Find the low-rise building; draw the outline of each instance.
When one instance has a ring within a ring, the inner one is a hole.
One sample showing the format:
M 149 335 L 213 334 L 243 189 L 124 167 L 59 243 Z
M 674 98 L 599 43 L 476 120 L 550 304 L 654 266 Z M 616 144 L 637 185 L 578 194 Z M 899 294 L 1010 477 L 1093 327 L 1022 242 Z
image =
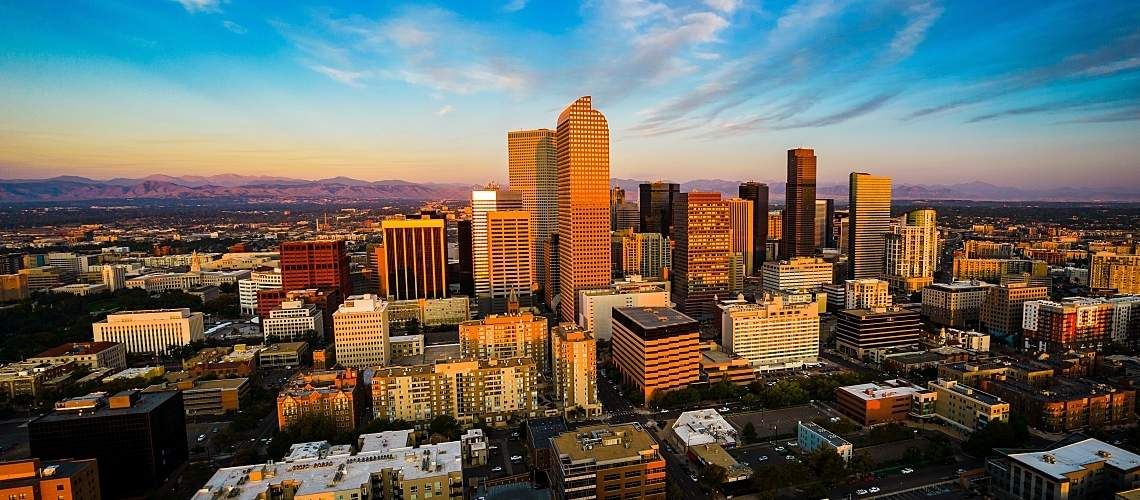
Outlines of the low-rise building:
M 331 417 L 339 431 L 347 432 L 355 429 L 362 420 L 367 403 L 367 386 L 356 371 L 352 368 L 341 370 L 324 370 L 298 373 L 291 378 L 277 397 L 278 428 L 283 431 L 305 414 L 318 413 Z
M 232 347 L 218 347 L 201 349 L 196 355 L 182 362 L 183 369 L 195 377 L 200 377 L 208 375 L 219 378 L 232 377 L 249 377 L 257 371 L 258 354 L 261 350 L 262 346 L 248 346 L 244 344 L 237 344 Z
M 995 396 L 977 389 L 964 385 L 952 380 L 939 380 L 928 382 L 928 387 L 936 392 L 935 411 L 936 415 L 942 420 L 969 432 L 981 429 L 993 421 L 1009 421 L 1010 404 Z
M 187 416 L 208 415 L 225 415 L 239 411 L 241 403 L 250 390 L 249 378 L 226 379 L 199 381 L 193 381 L 177 384 L 183 393 L 184 406 Z
M 648 500 L 664 500 L 666 496 L 666 462 L 655 439 L 637 423 L 616 425 L 599 425 L 580 428 L 551 438 L 553 461 L 551 480 L 552 498 L 559 500 L 586 498 L 638 498 Z
M 869 349 L 899 347 L 919 344 L 921 322 L 919 313 L 906 308 L 896 306 L 891 308 L 851 309 L 839 311 L 836 315 L 836 325 L 835 334 L 837 350 L 851 356 L 862 359 Z
M 431 364 L 377 368 L 373 373 L 371 385 L 374 418 L 409 421 L 422 425 L 441 415 L 452 416 L 462 425 L 481 423 L 497 426 L 506 426 L 513 418 L 528 418 L 538 416 L 537 385 L 538 371 L 534 359 L 518 357 L 480 360 L 472 359 L 447 360 Z
M 6 302 L 23 300 L 29 298 L 29 291 L 28 276 L 23 273 L 17 273 L 13 274 L 6 274 L 0 275 L 0 302 Z
M 98 466 L 96 459 L 73 460 L 66 459 L 42 461 L 34 458 L 0 463 L 0 498 L 16 500 L 101 500 Z
M 368 445 L 354 455 L 326 443 L 313 448 L 324 451 L 285 462 L 258 464 L 219 469 L 192 498 L 196 500 L 230 499 L 235 500 L 258 500 L 267 498 L 326 499 L 459 499 L 464 495 L 461 442 L 455 441 L 414 446 L 400 440 L 366 434 L 360 437 Z
M 153 354 L 164 353 L 173 346 L 183 346 L 195 341 L 204 340 L 204 317 L 202 312 L 192 312 L 188 308 L 176 309 L 129 311 L 110 314 L 103 320 L 92 324 L 94 342 L 118 342 L 125 345 L 128 353 Z
M 424 354 L 424 335 L 420 334 L 408 335 L 394 336 L 389 339 L 389 343 L 391 351 L 389 359 L 393 359 L 411 356 L 419 356 Z
M 994 379 L 983 380 L 980 385 L 983 390 L 1009 402 L 1013 412 L 1026 416 L 1030 426 L 1046 432 L 1071 432 L 1090 427 L 1101 427 L 1128 424 L 1135 420 L 1135 390 L 1098 383 L 1057 377 L 1049 385 L 1035 386 L 1009 377 L 1004 380 Z
M 288 369 L 307 365 L 311 362 L 308 343 L 304 342 L 290 342 L 282 343 L 270 344 L 258 352 L 259 365 L 261 369 L 265 369 L 284 368 Z
M 290 342 L 305 339 L 310 333 L 318 339 L 323 339 L 325 335 L 324 313 L 315 305 L 306 303 L 300 300 L 281 301 L 280 307 L 269 311 L 267 316 L 261 319 L 262 331 L 267 342 Z
M 719 304 L 721 323 L 721 342 L 728 351 L 747 359 L 757 371 L 769 371 L 799 368 L 806 364 L 818 362 L 819 352 L 819 303 L 811 300 L 797 300 L 784 294 L 766 294 L 756 303 L 748 303 L 740 299 Z
M 821 448 L 826 447 L 835 450 L 846 462 L 852 458 L 853 447 L 851 443 L 834 433 L 813 422 L 801 422 L 797 423 L 797 444 L 802 452 L 809 453 Z
M 1140 487 L 1140 456 L 1131 452 L 1098 440 L 1090 438 L 1050 449 L 1028 452 L 997 450 L 999 456 L 987 460 L 986 468 L 990 478 L 989 493 L 999 499 L 1015 500 L 1034 498 L 1065 500 L 1087 500 L 1109 498 L 1116 492 Z
M 725 381 L 739 385 L 747 385 L 756 380 L 756 371 L 747 359 L 721 350 L 721 346 L 715 342 L 710 341 L 701 343 L 701 357 L 699 362 L 700 378 L 708 383 L 713 384 Z
M 34 361 L 28 360 L 0 366 L 0 398 L 11 399 L 21 395 L 35 397 L 39 396 L 48 388 L 53 387 L 71 378 L 78 364 L 71 361 Z
M 670 426 L 667 438 L 676 449 L 685 450 L 692 446 L 713 443 L 729 449 L 734 448 L 738 445 L 737 430 L 730 424 L 714 409 L 702 409 L 682 412 Z
M 936 395 L 933 391 L 915 386 L 904 380 L 886 380 L 882 385 L 875 383 L 868 383 L 836 388 L 836 409 L 862 426 L 870 426 L 906 420 L 910 414 L 919 417 L 926 417 L 933 414 Z
M 126 349 L 123 344 L 115 342 L 76 342 L 72 343 L 65 343 L 47 350 L 35 356 L 28 359 L 28 361 L 43 362 L 60 362 L 73 361 L 78 365 L 93 370 L 104 368 L 124 369 L 127 365 L 126 358 Z
M 110 288 L 106 285 L 101 283 L 96 284 L 92 283 L 75 283 L 51 288 L 51 293 L 65 293 L 83 297 L 100 293 L 108 292 Z

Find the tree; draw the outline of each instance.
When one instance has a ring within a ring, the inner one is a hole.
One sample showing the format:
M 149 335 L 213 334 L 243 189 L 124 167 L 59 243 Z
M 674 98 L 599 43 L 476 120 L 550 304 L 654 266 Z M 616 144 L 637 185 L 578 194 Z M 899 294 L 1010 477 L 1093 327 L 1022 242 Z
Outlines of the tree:
M 1001 448 L 1016 447 L 1027 441 L 1029 436 L 1027 420 L 1021 415 L 1012 415 L 1009 422 L 997 420 L 989 422 L 985 427 L 972 433 L 963 446 L 963 450 L 976 457 L 985 457 L 992 454 L 993 448 Z
M 710 488 L 714 488 L 726 482 L 727 478 L 727 472 L 722 466 L 711 464 L 704 468 L 699 478 L 700 483 Z
M 846 464 L 843 458 L 832 448 L 824 446 L 817 449 L 804 457 L 804 463 L 814 472 L 816 477 L 820 479 L 830 486 L 837 484 L 846 476 Z
M 429 429 L 433 434 L 437 434 L 453 440 L 459 438 L 459 426 L 457 421 L 450 415 L 439 415 L 432 420 L 429 424 Z
M 752 443 L 757 441 L 758 439 L 757 431 L 753 423 L 749 420 L 744 426 L 742 430 L 741 436 L 745 443 Z

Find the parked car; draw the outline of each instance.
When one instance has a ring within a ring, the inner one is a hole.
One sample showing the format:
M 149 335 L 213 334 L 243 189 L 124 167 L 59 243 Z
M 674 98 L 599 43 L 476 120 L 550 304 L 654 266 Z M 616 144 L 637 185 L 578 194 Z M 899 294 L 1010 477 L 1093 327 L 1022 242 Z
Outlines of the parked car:
M 880 488 L 873 486 L 867 489 L 871 493 L 877 493 L 881 491 Z
M 490 471 L 494 473 L 502 472 L 503 470 L 504 469 L 500 466 L 496 466 L 490 469 Z
M 731 410 L 727 407 L 722 407 L 718 409 L 718 412 L 725 413 L 729 412 Z
M 774 448 L 775 451 L 779 452 L 783 452 L 787 449 L 786 448 L 782 446 L 778 446 Z
M 758 462 L 762 462 L 768 460 L 768 456 L 764 455 L 765 456 L 759 456 L 757 459 Z
M 867 495 L 868 493 L 868 491 L 864 489 L 857 489 L 855 493 L 860 496 Z
M 909 474 L 914 472 L 914 469 L 910 468 L 905 468 L 901 470 L 902 475 L 903 474 Z
M 511 462 L 513 463 L 517 463 L 521 462 L 523 457 L 519 455 L 514 455 L 510 457 Z

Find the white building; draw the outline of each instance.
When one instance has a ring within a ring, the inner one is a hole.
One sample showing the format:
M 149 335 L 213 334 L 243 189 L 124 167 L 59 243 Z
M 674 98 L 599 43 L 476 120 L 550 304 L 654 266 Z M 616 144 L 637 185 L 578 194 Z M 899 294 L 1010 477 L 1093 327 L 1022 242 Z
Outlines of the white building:
M 906 293 L 912 293 L 933 283 L 933 276 L 938 264 L 939 238 L 936 222 L 936 212 L 932 209 L 918 209 L 910 212 L 896 219 L 885 236 L 885 259 L 884 276 L 894 290 Z
M 87 284 L 75 283 L 53 288 L 51 290 L 52 293 L 66 293 L 78 296 L 86 296 L 109 291 L 109 287 L 106 285 L 101 283 L 97 284 Z
M 660 281 L 643 281 L 640 276 L 631 276 L 626 280 L 614 282 L 609 288 L 580 290 L 577 309 L 579 313 L 578 324 L 584 330 L 594 332 L 595 339 L 608 341 L 612 335 L 611 321 L 613 307 L 672 307 L 670 300 L 670 286 L 668 282 Z
M 827 447 L 833 449 L 846 461 L 851 460 L 853 449 L 853 445 L 849 442 L 841 437 L 813 422 L 809 422 L 805 423 L 801 421 L 797 426 L 797 443 L 802 453 L 810 453 L 822 447 Z
M 332 316 L 333 324 L 334 346 L 338 363 L 349 368 L 365 368 L 388 365 L 390 348 L 389 339 L 388 303 L 373 294 L 349 296 Z
M 133 311 L 109 314 L 107 318 L 92 325 L 94 342 L 118 342 L 125 345 L 129 353 L 160 354 L 166 352 L 169 347 L 186 345 L 193 341 L 204 340 L 204 330 L 203 313 L 193 312 L 186 308 L 178 309 Z
M 251 272 L 249 278 L 238 281 L 238 289 L 241 314 L 251 316 L 256 314 L 257 304 L 257 292 L 263 290 L 278 289 L 282 287 L 282 276 L 279 268 L 274 268 L 270 269 L 259 269 Z
M 868 309 L 878 307 L 888 307 L 892 305 L 892 300 L 889 290 L 888 282 L 872 278 L 845 280 L 844 299 L 845 309 Z
M 127 288 L 134 288 L 143 289 L 151 293 L 175 290 L 187 291 L 202 286 L 238 285 L 239 281 L 249 277 L 251 272 L 247 270 L 237 270 L 233 271 L 194 271 L 183 273 L 153 273 L 129 279 L 125 282 Z
M 126 277 L 126 266 L 106 264 L 102 266 L 101 273 L 102 283 L 107 286 L 109 291 L 116 291 L 125 288 Z
M 821 258 L 807 257 L 778 261 L 767 261 L 762 266 L 761 272 L 763 283 L 763 291 L 774 294 L 784 291 L 815 290 L 819 289 L 823 284 L 832 283 L 834 278 L 834 265 Z
M 324 338 L 323 312 L 315 305 L 307 304 L 302 301 L 283 301 L 278 309 L 271 310 L 267 318 L 262 319 L 262 325 L 263 333 L 267 342 L 274 338 L 276 342 L 290 342 L 304 339 L 307 332 L 314 331 L 318 338 Z
M 670 428 L 670 438 L 679 449 L 687 449 L 692 446 L 716 443 L 727 449 L 735 447 L 738 443 L 737 433 L 734 427 L 730 424 L 714 409 L 701 409 L 681 413 Z
M 817 363 L 819 354 L 819 304 L 814 301 L 791 301 L 784 295 L 766 295 L 760 303 L 749 303 L 742 301 L 732 301 L 721 305 L 721 344 L 731 352 L 749 361 L 756 370 L 764 371 L 799 368 L 808 363 Z

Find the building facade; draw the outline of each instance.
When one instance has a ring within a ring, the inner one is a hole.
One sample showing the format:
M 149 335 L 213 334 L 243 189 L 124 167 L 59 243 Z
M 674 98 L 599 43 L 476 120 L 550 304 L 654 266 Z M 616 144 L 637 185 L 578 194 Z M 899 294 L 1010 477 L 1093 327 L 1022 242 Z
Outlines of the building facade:
M 815 242 L 816 175 L 817 159 L 813 149 L 796 148 L 787 151 L 787 167 L 786 202 L 782 222 L 783 227 L 780 254 L 781 258 L 800 257 L 808 257 L 814 254 Z
M 757 272 L 766 259 L 765 251 L 768 238 L 768 232 L 769 190 L 767 184 L 749 181 L 740 185 L 738 191 L 739 198 L 752 201 L 753 205 L 753 228 L 752 232 L 753 240 L 753 259 L 750 267 L 753 273 Z
M 850 190 L 849 207 L 850 233 L 848 253 L 850 269 L 849 277 L 854 279 L 867 278 L 877 278 L 884 274 L 885 258 L 885 235 L 890 232 L 891 198 L 891 178 L 859 172 L 851 172 L 850 177 Z
M 371 294 L 349 296 L 338 310 L 332 315 L 333 321 L 334 343 L 338 363 L 349 368 L 366 368 L 387 365 L 389 351 L 389 328 L 388 303 Z
M 422 425 L 441 415 L 451 416 L 462 425 L 482 424 L 503 427 L 517 419 L 538 417 L 538 367 L 532 358 L 508 358 L 447 360 L 434 363 L 409 366 L 394 366 L 378 369 L 374 372 L 371 386 L 374 418 L 409 421 Z
M 932 209 L 918 209 L 900 217 L 891 225 L 884 242 L 885 262 L 884 277 L 893 289 L 905 293 L 913 293 L 933 283 L 933 276 L 938 267 L 939 246 L 939 235 L 936 222 L 936 212 Z
M 282 277 L 282 286 L 285 292 L 296 290 L 325 287 L 335 287 L 342 297 L 352 293 L 349 263 L 344 241 L 338 240 L 316 240 L 312 241 L 288 241 L 280 244 L 280 265 Z
M 459 326 L 460 357 L 476 359 L 500 359 L 520 357 L 531 357 L 542 371 L 547 369 L 549 357 L 547 353 L 548 327 L 546 318 L 528 312 L 488 316 L 483 319 L 463 322 Z
M 645 232 L 655 232 L 666 238 L 672 237 L 673 213 L 672 213 L 674 201 L 680 191 L 680 184 L 659 182 L 645 183 L 639 185 L 640 231 Z
M 597 340 L 609 341 L 612 336 L 612 310 L 617 307 L 671 307 L 669 284 L 661 281 L 643 281 L 639 279 L 631 279 L 617 282 L 606 288 L 582 290 L 579 293 L 579 316 L 577 324 L 587 331 L 591 331 Z
M 289 379 L 276 399 L 278 430 L 286 430 L 306 414 L 324 414 L 333 421 L 337 430 L 341 432 L 351 432 L 363 421 L 368 396 L 367 387 L 357 370 L 349 368 L 342 370 L 322 370 L 307 372 L 299 372 Z
M 557 229 L 558 205 L 557 189 L 558 183 L 556 132 L 550 129 L 536 129 L 507 132 L 509 190 L 522 193 L 522 209 L 531 214 L 530 227 L 530 243 L 535 255 L 531 266 L 537 278 L 546 274 L 549 261 L 555 257 L 546 253 L 544 244 Z
M 936 325 L 955 328 L 960 328 L 978 326 L 982 306 L 989 294 L 989 290 L 993 285 L 975 281 L 970 282 L 936 283 L 922 289 L 922 314 L 927 320 Z
M 143 353 L 163 354 L 172 346 L 183 346 L 195 341 L 204 340 L 204 315 L 200 312 L 192 312 L 186 308 L 181 309 L 133 311 L 109 314 L 106 318 L 92 325 L 94 342 L 117 342 L 125 345 L 128 353 Z
M 553 328 L 551 332 L 552 353 L 553 365 L 552 370 L 555 399 L 560 402 L 561 407 L 568 416 L 590 418 L 600 415 L 603 408 L 598 398 L 597 385 L 596 341 L 591 333 L 583 330 L 573 323 L 563 323 Z
M 870 349 L 879 349 L 917 345 L 919 341 L 921 320 L 918 312 L 899 307 L 889 308 L 857 309 L 842 310 L 837 313 L 835 334 L 837 350 L 851 356 L 862 359 Z
M 288 342 L 305 339 L 310 332 L 318 339 L 324 339 L 325 331 L 322 311 L 312 304 L 307 304 L 298 300 L 292 301 L 283 301 L 280 307 L 269 312 L 268 317 L 262 319 L 261 323 L 264 336 L 267 341 Z
M 819 352 L 819 308 L 816 302 L 789 302 L 786 296 L 766 294 L 760 302 L 754 304 L 746 303 L 735 303 L 721 306 L 721 344 L 731 352 L 749 361 L 756 370 L 765 371 L 800 368 L 805 364 L 818 362 Z
M 680 311 L 697 319 L 713 317 L 714 297 L 726 295 L 731 292 L 730 279 L 732 258 L 732 235 L 730 210 L 728 202 L 721 199 L 720 193 L 710 192 L 679 193 L 674 205 L 674 227 L 675 243 L 671 273 L 672 297 Z
M 625 383 L 631 385 L 641 392 L 647 404 L 659 393 L 686 387 L 699 377 L 699 325 L 697 321 L 671 308 L 657 307 L 622 307 L 613 309 L 612 358 Z
M 399 300 L 444 298 L 448 295 L 446 230 L 444 219 L 424 218 L 418 219 L 388 219 L 381 222 L 381 228 L 384 235 L 383 251 L 384 263 L 378 275 L 380 296 Z
M 636 423 L 632 424 L 590 426 L 560 434 L 551 439 L 553 460 L 551 479 L 552 497 L 557 500 L 596 498 L 635 498 L 649 500 L 664 500 L 666 496 L 666 462 L 655 439 Z
M 1096 252 L 1091 258 L 1089 272 L 1089 286 L 1094 289 L 1114 289 L 1121 294 L 1140 294 L 1140 255 L 1133 254 L 1129 255 L 1110 252 Z
M 889 283 L 882 280 L 870 278 L 844 281 L 844 309 L 867 309 L 879 307 L 888 307 L 892 305 L 892 297 L 889 290 Z

